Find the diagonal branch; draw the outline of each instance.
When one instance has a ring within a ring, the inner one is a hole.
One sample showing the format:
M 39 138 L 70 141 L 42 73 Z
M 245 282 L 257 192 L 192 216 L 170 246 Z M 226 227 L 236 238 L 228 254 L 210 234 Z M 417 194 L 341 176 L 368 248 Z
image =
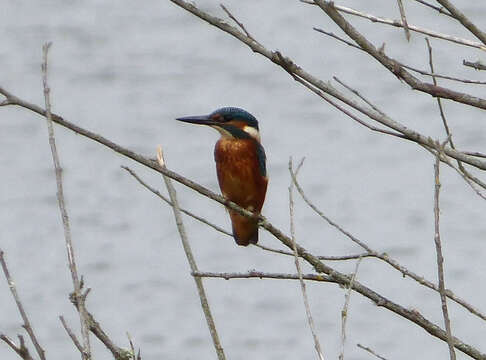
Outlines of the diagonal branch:
M 412 31 L 424 34 L 432 37 L 462 45 L 475 48 L 482 50 L 486 50 L 486 46 L 480 42 L 474 41 L 453 36 L 447 34 L 439 33 L 435 31 L 408 24 L 408 28 Z M 348 7 L 341 6 L 334 4 L 335 9 L 343 13 L 349 14 L 355 16 L 367 19 L 374 23 L 380 23 L 400 28 L 404 26 L 401 21 L 384 18 L 362 12 Z M 316 5 L 317 1 L 311 0 L 302 0 L 300 1 L 308 4 Z M 332 4 L 332 2 L 326 1 L 328 4 Z
M 162 167 L 155 161 L 125 148 L 99 135 L 84 129 L 76 125 L 66 121 L 60 116 L 52 114 L 53 121 L 112 149 L 118 153 L 128 157 L 184 185 L 242 215 L 253 218 L 255 215 L 247 210 L 202 186 L 170 170 Z M 356 281 L 352 288 L 378 305 L 387 309 L 416 324 L 432 335 L 444 341 L 446 340 L 446 333 L 438 326 L 427 319 L 417 312 L 406 308 L 396 303 L 391 301 L 369 288 Z M 320 273 L 324 273 L 332 277 L 335 281 L 344 286 L 349 285 L 350 279 L 347 275 L 343 274 L 324 264 L 315 256 L 299 245 L 297 245 L 299 256 L 303 258 Z M 268 231 L 290 249 L 292 249 L 292 243 L 289 237 L 283 233 L 269 222 L 263 216 L 259 216 L 260 221 L 259 225 Z M 478 349 L 454 337 L 456 348 L 477 359 L 481 359 L 486 360 L 486 355 L 482 354 Z M 44 115 L 44 109 L 24 101 L 15 97 L 9 96 L 7 99 L 10 103 L 28 108 L 33 111 Z M 0 87 L 0 93 L 4 94 L 10 94 Z M 444 152 L 451 151 L 447 147 Z M 189 7 L 194 6 L 184 3 Z
M 457 8 L 448 0 L 435 0 L 448 10 L 455 19 L 456 19 L 473 34 L 486 45 L 486 33 L 481 30 L 463 13 Z
M 315 2 L 340 28 L 364 50 L 373 57 L 392 73 L 400 79 L 404 80 L 412 89 L 427 93 L 435 97 L 440 97 L 449 99 L 479 108 L 486 109 L 486 100 L 470 95 L 434 85 L 429 83 L 422 82 L 407 71 L 398 63 L 383 52 L 379 50 L 349 23 L 338 11 L 333 3 L 323 0 L 315 0 Z
M 19 296 L 16 289 L 15 283 L 12 278 L 8 269 L 4 256 L 4 252 L 0 248 L 0 263 L 2 267 L 3 271 L 11 292 L 21 316 L 24 323 L 23 326 L 30 338 L 41 360 L 45 360 L 45 352 L 39 343 L 35 335 L 32 327 L 25 311 Z M 25 359 L 30 358 L 30 355 L 25 345 L 23 338 L 19 334 L 20 346 L 16 347 L 14 343 L 5 336 L 3 334 L 1 338 L 3 340 L 20 355 Z M 20 354 L 24 354 L 23 356 Z
M 198 270 L 186 233 L 183 223 L 175 189 L 172 184 L 171 180 L 167 176 L 163 176 L 163 178 L 169 194 L 176 223 L 185 253 L 190 266 L 191 272 L 197 272 Z M 219 360 L 225 360 L 226 358 L 221 344 L 219 338 L 209 304 L 201 278 L 197 277 L 194 277 L 203 310 L 216 352 Z M 159 164 L 162 168 L 166 168 L 165 161 L 163 157 L 162 149 L 159 145 L 158 150 L 158 160 Z
M 4 334 L 0 334 L 0 339 L 2 340 L 24 360 L 33 360 L 32 356 L 31 356 L 29 351 L 25 344 L 25 341 L 22 335 L 18 335 L 19 340 L 19 344 L 18 346 L 9 338 L 5 335 Z

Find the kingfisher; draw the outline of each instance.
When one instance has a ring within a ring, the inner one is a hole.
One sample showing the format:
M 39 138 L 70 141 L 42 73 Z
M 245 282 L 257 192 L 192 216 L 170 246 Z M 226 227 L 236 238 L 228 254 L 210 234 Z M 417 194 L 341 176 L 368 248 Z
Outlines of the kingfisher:
M 180 117 L 175 120 L 189 123 L 208 126 L 218 131 L 221 136 L 215 145 L 214 154 L 216 165 L 218 182 L 222 193 L 225 198 L 258 215 L 261 211 L 266 193 L 268 181 L 266 169 L 266 156 L 261 141 L 257 119 L 247 111 L 236 107 L 224 107 L 214 111 L 208 115 Z M 256 219 L 246 217 L 233 210 L 228 209 L 232 225 L 233 237 L 238 245 L 246 246 L 258 243 L 258 225 Z

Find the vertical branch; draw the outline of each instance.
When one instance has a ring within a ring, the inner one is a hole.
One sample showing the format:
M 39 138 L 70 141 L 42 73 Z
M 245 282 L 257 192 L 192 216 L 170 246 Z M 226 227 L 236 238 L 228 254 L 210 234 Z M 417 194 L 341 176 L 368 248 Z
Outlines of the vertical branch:
M 45 360 L 45 352 L 39 343 L 35 335 L 32 327 L 25 311 L 22 304 L 19 296 L 16 289 L 15 283 L 11 277 L 6 262 L 4 258 L 4 252 L 0 249 L 0 261 L 4 274 L 9 286 L 11 292 L 21 316 L 24 322 L 23 326 L 30 338 L 41 360 Z M 25 345 L 23 338 L 19 334 L 20 346 L 16 347 L 11 340 L 6 337 L 3 334 L 0 338 L 3 340 L 19 354 L 22 358 L 27 359 L 31 359 L 29 352 Z
M 311 312 L 306 290 L 306 285 L 303 279 L 302 270 L 300 265 L 298 253 L 295 238 L 294 215 L 293 188 L 293 184 L 292 179 L 288 189 L 289 193 L 289 202 L 290 224 L 290 229 L 296 268 L 298 273 L 304 304 L 309 325 L 314 341 L 316 351 L 320 360 L 324 360 L 323 354 L 321 348 L 315 329 L 315 326 Z M 293 172 L 292 157 L 289 160 L 289 170 L 292 175 Z M 296 170 L 295 175 L 296 177 L 302 163 L 302 161 Z
M 484 182 L 467 171 L 463 164 L 459 159 L 457 162 L 459 169 L 463 174 L 465 180 L 473 189 L 480 197 L 484 198 L 484 195 L 477 190 L 471 182 L 472 181 L 484 188 L 486 188 L 486 184 Z M 437 101 L 441 118 L 448 138 L 449 143 L 452 149 L 456 149 L 455 145 L 452 139 L 452 135 L 450 131 L 442 104 L 442 99 L 437 96 Z M 428 50 L 429 58 L 429 64 L 431 72 L 434 85 L 437 86 L 437 80 L 434 74 L 433 56 L 432 49 L 430 42 L 428 38 L 425 38 Z
M 57 189 L 57 198 L 62 220 L 64 231 L 65 242 L 67 253 L 69 266 L 71 273 L 74 289 L 74 296 L 76 301 L 76 305 L 80 316 L 81 330 L 83 341 L 83 346 L 82 359 L 89 360 L 91 357 L 89 338 L 89 330 L 87 322 L 87 316 L 84 304 L 87 293 L 83 294 L 81 291 L 82 285 L 78 276 L 71 237 L 71 233 L 69 221 L 64 199 L 62 177 L 62 170 L 56 146 L 52 121 L 50 97 L 50 89 L 48 85 L 48 51 L 51 43 L 47 43 L 43 45 L 43 60 L 42 67 L 44 96 L 46 109 L 45 115 L 47 122 L 49 141 L 52 156 L 55 170 Z
M 404 28 L 405 34 L 407 41 L 410 41 L 410 31 L 408 25 L 402 0 L 397 0 L 400 13 L 403 27 Z
M 168 191 L 170 199 L 172 203 L 172 207 L 177 226 L 185 253 L 192 273 L 198 272 L 198 270 L 185 230 L 182 219 L 181 212 L 178 202 L 176 192 L 169 177 L 163 175 L 164 181 Z M 193 277 L 196 283 L 201 303 L 206 319 L 217 355 L 219 360 L 225 360 L 226 358 L 221 344 L 219 338 L 211 312 L 208 301 L 201 278 L 199 277 Z M 166 169 L 165 161 L 163 157 L 162 148 L 159 146 L 157 150 L 157 156 L 159 164 L 162 168 Z
M 359 266 L 361 262 L 362 258 L 360 257 L 356 263 L 355 269 L 348 287 L 348 290 L 345 296 L 345 300 L 341 314 L 342 325 L 341 330 L 341 352 L 339 356 L 339 360 L 344 360 L 344 355 L 346 335 L 346 323 L 348 315 L 348 311 L 351 293 L 354 282 L 356 278 Z
M 440 183 L 440 176 L 439 172 L 440 166 L 440 152 L 438 149 L 434 166 L 435 189 L 434 194 L 434 218 L 435 230 L 434 239 L 436 248 L 438 272 L 440 297 L 441 299 L 442 309 L 447 336 L 447 341 L 451 360 L 455 360 L 456 356 L 454 348 L 454 343 L 452 334 L 446 299 L 444 278 L 443 259 L 440 236 L 440 216 L 439 197 L 441 184 Z M 444 146 L 445 143 L 440 145 Z

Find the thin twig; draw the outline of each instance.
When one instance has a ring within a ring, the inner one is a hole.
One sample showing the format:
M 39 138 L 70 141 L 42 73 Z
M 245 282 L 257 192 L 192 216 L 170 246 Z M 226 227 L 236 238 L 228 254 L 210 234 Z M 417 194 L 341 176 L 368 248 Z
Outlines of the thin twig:
M 71 339 L 82 355 L 83 353 L 83 347 L 79 341 L 76 336 L 67 324 L 63 316 L 59 316 L 59 318 L 64 328 Z
M 246 35 L 249 38 L 257 43 L 259 42 L 250 34 L 242 23 L 236 19 L 228 9 L 222 4 L 220 4 L 220 6 L 226 13 L 240 28 Z
M 368 253 L 362 253 L 360 254 L 345 255 L 339 256 L 317 256 L 317 258 L 321 260 L 334 261 L 357 260 L 355 259 L 370 257 L 376 257 L 375 255 Z M 256 244 L 256 246 L 262 249 L 267 251 L 281 254 L 290 256 L 294 256 L 294 254 L 290 252 L 284 250 L 271 248 L 260 244 Z
M 441 98 L 436 98 L 439 107 L 439 111 L 443 124 L 447 137 L 448 137 L 451 148 L 455 150 L 456 148 L 452 139 L 452 135 L 450 131 L 443 107 Z M 469 184 L 471 181 L 482 187 L 484 189 L 486 189 L 486 184 L 481 180 L 468 172 L 460 160 L 457 160 L 457 162 L 460 172 Z M 425 38 L 428 50 L 429 58 L 429 64 L 431 71 L 433 81 L 434 85 L 437 85 L 437 81 L 434 75 L 433 55 L 432 48 L 430 42 L 428 38 Z M 478 191 L 473 187 L 477 194 L 484 199 L 485 197 Z M 438 149 L 437 152 L 442 153 Z
M 428 29 L 408 24 L 409 30 L 427 35 L 433 37 L 463 45 L 476 48 L 483 50 L 486 50 L 486 46 L 482 43 L 471 40 L 465 39 L 450 35 L 441 33 Z M 332 2 L 332 6 L 337 10 L 341 12 L 367 19 L 374 23 L 380 23 L 396 27 L 403 27 L 402 21 L 398 20 L 394 20 L 381 17 L 370 14 L 347 7 L 336 5 Z M 316 5 L 316 2 L 312 1 L 302 1 L 302 2 L 313 5 Z
M 78 311 L 80 316 L 81 330 L 83 341 L 83 350 L 82 355 L 84 360 L 89 360 L 91 357 L 91 352 L 89 340 L 89 333 L 87 323 L 87 318 L 84 306 L 85 299 L 81 292 L 81 286 L 77 271 L 73 247 L 72 243 L 70 226 L 64 198 L 62 176 L 62 170 L 56 146 L 52 121 L 50 97 L 50 90 L 47 79 L 48 73 L 48 51 L 51 43 L 46 43 L 43 47 L 43 62 L 42 66 L 44 95 L 46 110 L 45 115 L 47 122 L 49 141 L 52 156 L 55 170 L 57 189 L 57 198 L 63 224 L 65 241 L 69 265 L 71 273 L 74 288 L 74 292 L 78 306 Z
M 368 347 L 362 345 L 358 343 L 357 346 L 358 347 L 368 352 L 378 358 L 382 360 L 388 360 L 382 356 L 378 354 L 374 351 Z
M 299 257 L 297 249 L 295 237 L 294 214 L 293 189 L 293 184 L 292 179 L 288 188 L 289 194 L 289 210 L 291 239 L 293 244 L 293 249 L 296 269 L 298 274 L 305 308 L 308 322 L 314 341 L 315 348 L 317 353 L 320 360 L 324 360 L 324 357 L 321 348 L 319 340 L 317 336 L 315 326 L 310 307 L 305 284 L 303 280 L 302 271 L 300 264 Z M 289 160 L 289 170 L 291 174 L 294 174 L 293 169 L 292 157 Z M 297 169 L 296 173 L 297 173 L 301 165 Z M 304 162 L 302 160 L 301 164 Z
M 19 346 L 18 346 L 9 338 L 5 335 L 4 334 L 0 334 L 0 339 L 2 340 L 24 360 L 33 360 L 33 359 L 30 354 L 28 349 L 25 344 L 25 341 L 22 335 L 18 335 L 19 341 Z
M 407 41 L 410 41 L 410 31 L 408 27 L 408 23 L 407 21 L 405 12 L 402 0 L 397 0 L 401 18 L 405 34 Z
M 357 275 L 358 269 L 362 259 L 360 257 L 356 263 L 355 267 L 348 290 L 345 295 L 345 300 L 341 314 L 341 351 L 339 356 L 339 360 L 344 360 L 344 356 L 346 336 L 346 323 L 348 316 L 348 311 L 351 293 L 352 287 Z
M 434 166 L 435 189 L 434 194 L 434 219 L 435 231 L 434 240 L 436 249 L 439 285 L 439 289 L 445 326 L 447 334 L 447 342 L 449 347 L 450 359 L 455 360 L 456 358 L 453 339 L 447 305 L 447 301 L 445 293 L 444 270 L 443 265 L 444 259 L 443 259 L 440 235 L 440 216 L 439 197 L 441 184 L 440 181 L 440 161 L 438 153 Z
M 125 170 L 131 175 L 143 186 L 161 199 L 168 204 L 172 206 L 172 202 L 157 190 L 148 184 L 144 181 L 131 169 L 126 166 L 120 166 Z M 219 226 L 210 222 L 204 218 L 201 217 L 185 209 L 181 208 L 180 209 L 181 212 L 195 219 L 200 222 L 205 224 L 211 227 L 217 231 L 229 236 L 234 236 L 229 232 Z
M 315 205 L 309 199 L 300 185 L 295 176 L 291 176 L 297 190 L 306 204 L 323 219 L 330 225 L 334 227 L 352 241 L 367 251 L 367 253 L 383 261 L 402 273 L 403 277 L 408 276 L 420 284 L 429 288 L 437 292 L 440 292 L 438 286 L 423 277 L 411 271 L 402 265 L 385 253 L 379 253 L 371 248 L 366 244 L 336 223 L 328 217 Z M 486 321 L 486 315 L 482 313 L 474 307 L 461 298 L 455 295 L 451 290 L 447 289 L 446 292 L 447 297 L 464 307 L 470 312 L 480 318 Z M 450 166 L 454 167 L 453 164 L 449 163 Z
M 172 184 L 170 178 L 164 175 L 163 177 L 169 194 L 176 223 L 185 253 L 192 273 L 198 271 L 198 269 L 186 233 L 183 223 L 175 189 Z M 226 358 L 222 347 L 219 338 L 209 305 L 202 281 L 199 277 L 194 277 L 202 306 L 217 355 L 219 360 L 225 360 Z M 166 165 L 160 145 L 157 150 L 157 156 L 160 167 L 166 168 Z
M 437 78 L 441 78 L 449 80 L 454 81 L 470 84 L 482 85 L 486 85 L 486 81 L 472 80 L 459 78 L 447 75 L 439 74 L 435 73 L 433 74 L 427 71 L 410 66 L 403 63 L 395 59 L 393 59 L 396 63 L 405 68 L 417 73 L 431 77 L 434 76 Z M 351 42 L 331 32 L 326 31 L 320 28 L 314 27 L 313 30 L 317 31 L 335 39 L 347 45 L 362 51 L 365 52 L 362 48 Z
M 423 0 L 413 0 L 427 7 L 431 8 L 435 10 L 441 14 L 446 15 L 450 17 L 452 17 L 452 15 L 442 7 L 440 7 L 430 4 Z
M 486 65 L 484 64 L 480 61 L 479 60 L 475 62 L 471 62 L 464 59 L 463 61 L 463 65 L 466 66 L 474 68 L 476 70 L 486 70 Z
M 474 35 L 486 45 L 486 33 L 481 30 L 466 16 L 448 0 L 435 0 L 439 3 L 449 11 L 452 17 L 456 19 L 466 28 Z
M 194 272 L 191 274 L 196 277 L 221 278 L 227 280 L 234 279 L 238 279 L 257 278 L 262 279 L 266 278 L 270 279 L 293 280 L 300 280 L 299 274 L 277 273 L 270 273 L 252 270 L 245 273 L 217 272 L 204 272 L 200 271 Z M 329 282 L 336 283 L 336 281 L 332 280 L 329 276 L 322 274 L 302 274 L 302 279 L 321 282 Z
M 45 352 L 39 343 L 36 337 L 33 329 L 26 313 L 16 289 L 15 283 L 11 276 L 6 263 L 3 250 L 0 249 L 0 261 L 4 274 L 13 297 L 15 301 L 20 314 L 24 323 L 23 326 L 30 338 L 41 360 L 45 360 Z M 19 335 L 20 345 L 20 349 L 26 349 L 25 345 L 23 345 L 23 339 Z M 3 339 L 6 343 L 7 342 L 4 337 Z
M 135 348 L 133 342 L 129 333 L 127 331 L 127 337 L 129 341 L 131 351 L 132 355 L 132 360 L 141 360 L 141 354 L 140 347 L 138 351 L 139 352 L 135 352 Z
M 336 81 L 344 87 L 349 91 L 353 93 L 361 99 L 367 104 L 374 110 L 381 115 L 386 116 L 386 114 L 373 103 L 363 96 L 360 92 L 346 84 L 337 77 L 333 75 L 333 79 Z

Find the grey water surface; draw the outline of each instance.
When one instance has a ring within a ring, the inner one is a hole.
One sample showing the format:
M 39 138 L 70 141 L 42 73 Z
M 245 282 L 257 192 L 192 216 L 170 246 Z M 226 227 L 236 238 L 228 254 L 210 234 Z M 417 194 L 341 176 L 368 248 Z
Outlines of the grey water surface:
M 218 136 L 213 130 L 175 122 L 174 117 L 207 113 L 221 106 L 240 106 L 259 118 L 270 180 L 264 213 L 274 225 L 288 233 L 288 160 L 307 157 L 299 178 L 307 194 L 324 213 L 378 251 L 385 252 L 417 273 L 436 282 L 433 212 L 433 157 L 415 144 L 372 132 L 351 120 L 291 79 L 289 75 L 229 36 L 167 1 L 121 2 L 45 0 L 41 2 L 6 0 L 0 12 L 0 85 L 23 99 L 41 105 L 43 101 L 40 66 L 42 44 L 50 40 L 50 82 L 53 111 L 71 121 L 142 154 L 154 157 L 157 144 L 163 145 L 170 169 L 218 192 L 212 148 Z M 78 265 L 91 291 L 87 306 L 118 345 L 128 348 L 127 331 L 141 348 L 144 359 L 215 359 L 215 354 L 170 208 L 141 186 L 120 165 L 128 165 L 150 184 L 166 192 L 159 175 L 88 139 L 56 125 L 56 139 L 64 171 L 64 186 Z M 0 108 L 0 241 L 19 292 L 48 359 L 80 358 L 57 318 L 63 314 L 78 334 L 80 323 L 67 296 L 72 289 L 60 219 L 45 120 L 31 112 L 18 108 Z M 435 99 L 413 91 L 368 56 L 312 30 L 314 26 L 342 34 L 320 9 L 295 1 L 230 1 L 224 2 L 260 43 L 293 58 L 296 63 L 325 81 L 335 76 L 356 88 L 396 120 L 429 136 L 445 138 Z M 204 280 L 227 359 L 316 359 L 298 282 L 277 280 Z M 442 165 L 441 224 L 447 287 L 486 313 L 486 220 L 486 202 L 478 197 L 452 169 Z M 354 293 L 350 301 L 345 357 L 352 360 L 370 358 L 356 343 L 368 346 L 389 359 L 447 358 L 448 347 L 416 326 Z M 238 248 L 233 240 L 187 217 L 184 221 L 200 270 L 242 272 L 252 269 L 270 272 L 295 272 L 293 259 L 252 248 Z M 443 326 L 439 295 L 423 288 L 379 261 L 365 258 L 359 267 L 358 280 L 389 298 Z M 326 359 L 337 358 L 340 350 L 341 312 L 345 292 L 334 284 L 308 283 L 307 287 L 318 334 Z M 316 215 L 295 195 L 296 238 L 314 254 L 335 255 L 358 253 L 360 249 Z M 385 42 L 385 51 L 400 60 L 423 69 L 429 67 L 424 37 L 415 33 L 407 44 L 402 30 L 347 17 L 378 46 Z M 458 148 L 486 152 L 486 125 L 483 112 L 445 101 L 445 108 Z M 433 39 L 436 71 L 486 81 L 485 74 L 461 66 L 462 59 L 485 59 L 482 52 Z M 449 301 L 453 334 L 484 351 L 485 323 Z M 181 205 L 230 230 L 229 218 L 221 206 L 176 183 Z M 409 23 L 472 39 L 459 25 L 413 2 L 405 2 Z M 5 281 L 0 277 L 0 331 L 15 339 L 22 323 Z M 354 1 L 340 3 L 390 18 L 399 18 L 396 1 Z M 483 26 L 486 8 L 479 2 L 461 0 L 454 3 Z M 443 85 L 484 97 L 486 88 L 441 81 Z M 225 18 L 218 1 L 197 2 L 206 11 Z M 111 355 L 93 338 L 94 359 L 108 359 Z M 270 234 L 260 231 L 261 244 L 274 247 L 282 246 Z M 17 355 L 1 342 L 0 360 L 17 359 Z M 344 273 L 353 272 L 355 262 L 331 264 Z

